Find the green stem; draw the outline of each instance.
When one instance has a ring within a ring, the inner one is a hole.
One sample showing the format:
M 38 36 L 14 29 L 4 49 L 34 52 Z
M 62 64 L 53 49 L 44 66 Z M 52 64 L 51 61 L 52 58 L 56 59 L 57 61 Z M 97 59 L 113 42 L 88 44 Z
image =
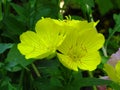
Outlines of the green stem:
M 24 69 L 21 71 L 21 74 L 20 74 L 20 79 L 19 79 L 19 89 L 21 90 L 22 87 L 21 87 L 22 86 L 23 78 L 24 77 Z M 20 87 L 21 87 L 21 88 Z
M 105 57 L 108 57 L 106 48 L 103 46 L 102 49 L 103 53 Z
M 105 44 L 105 48 L 107 51 L 107 47 L 110 40 L 115 33 L 120 27 L 120 25 L 118 25 L 109 36 Z
M 35 72 L 38 77 L 42 77 L 41 76 L 37 68 L 33 62 L 32 65 L 32 66 Z
M 60 0 L 59 1 L 59 3 L 58 4 L 60 9 L 58 15 L 59 19 L 61 20 L 65 19 L 63 17 L 63 11 L 64 11 L 63 7 L 60 7 L 60 5 L 62 1 Z
M 93 75 L 91 71 L 88 72 L 90 77 L 93 77 Z M 93 86 L 93 90 L 97 90 L 96 86 L 94 84 Z

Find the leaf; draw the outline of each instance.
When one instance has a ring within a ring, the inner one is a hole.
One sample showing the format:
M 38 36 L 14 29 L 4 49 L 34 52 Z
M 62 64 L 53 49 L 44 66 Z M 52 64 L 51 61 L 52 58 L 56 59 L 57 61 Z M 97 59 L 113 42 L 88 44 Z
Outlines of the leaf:
M 35 7 L 36 0 L 31 0 L 29 1 L 31 8 L 33 8 Z
M 14 45 L 10 43 L 0 43 L 0 54 L 4 52 L 6 50 L 12 47 Z
M 41 0 L 37 0 L 36 3 L 36 14 L 37 12 L 36 16 L 36 20 L 40 19 L 40 17 L 47 17 L 58 18 L 59 8 L 60 10 L 59 5 L 59 0 L 43 0 L 45 1 Z
M 65 1 L 65 5 L 69 6 L 75 9 L 80 9 L 80 8 L 84 9 L 84 7 L 86 7 L 87 4 L 90 8 L 93 7 L 94 7 L 94 0 L 63 0 Z M 85 9 L 86 9 L 87 8 L 85 8 Z
M 120 14 L 116 15 L 118 14 L 114 14 L 113 17 L 116 24 L 114 29 L 117 29 L 116 32 L 120 32 Z
M 116 24 L 119 24 L 120 22 L 120 14 L 116 15 L 118 14 L 114 14 L 113 17 L 115 21 Z
M 111 0 L 114 5 L 115 9 L 120 9 L 120 0 Z
M 10 38 L 16 42 L 20 41 L 18 40 L 18 36 L 25 31 L 26 31 L 25 28 L 26 30 L 24 23 L 23 23 L 19 21 L 14 17 L 12 16 L 8 16 L 10 17 L 6 17 L 3 21 L 4 26 L 4 30 L 2 34 L 2 35 Z
M 2 10 L 2 1 L 0 1 L 0 21 L 2 21 L 3 17 L 3 16 L 2 13 L 3 15 Z
M 11 3 L 11 5 L 13 8 L 21 18 L 23 20 L 25 20 L 27 18 L 25 9 L 21 6 L 17 4 L 13 3 Z
M 120 90 L 120 85 L 116 84 L 118 83 L 113 82 L 109 85 L 115 90 Z
M 16 90 L 18 89 L 9 82 L 11 82 L 10 78 L 6 77 L 1 80 L 0 81 L 0 90 Z
M 53 87 L 62 87 L 62 84 L 59 79 L 55 77 L 51 77 L 50 80 L 50 85 Z
M 78 72 L 74 72 L 72 73 L 73 77 L 73 81 L 69 84 L 68 84 L 67 88 L 69 89 L 67 90 L 80 90 L 80 83 L 79 83 L 82 78 L 82 71 L 80 69 Z
M 35 60 L 29 59 L 31 60 L 26 60 L 23 55 L 21 55 L 17 48 L 17 47 L 16 43 L 10 50 L 8 54 L 6 59 L 5 60 L 6 65 L 5 68 L 9 71 L 13 72 L 21 70 L 23 68 L 27 68 L 25 67 L 30 64 Z
M 112 82 L 108 80 L 106 80 L 95 78 L 82 78 L 80 82 L 80 86 L 84 87 L 85 86 L 91 86 L 96 85 L 94 86 L 101 85 L 108 85 Z
M 82 9 L 84 9 L 84 6 L 85 8 L 87 4 L 90 8 L 94 7 L 94 0 L 76 0 L 79 1 Z
M 95 84 L 95 86 L 100 85 L 107 85 L 111 84 L 111 81 L 107 80 L 100 79 L 96 78 L 92 78 L 88 77 L 89 78 L 83 78 L 76 80 L 72 82 L 71 87 L 73 84 L 73 87 L 77 87 L 79 88 L 75 90 L 79 90 L 80 87 L 90 86 L 94 86 Z M 74 85 L 77 84 L 76 86 Z
M 113 2 L 112 4 L 111 0 L 96 0 L 97 5 L 98 3 L 98 7 L 99 9 L 101 14 L 104 15 L 109 11 L 112 9 L 113 9 Z
M 119 15 L 115 14 L 114 13 L 113 17 L 116 24 L 115 25 L 113 29 L 109 28 L 109 35 L 107 40 L 106 41 L 105 46 L 107 50 L 108 43 L 109 44 L 111 39 L 114 35 L 116 32 L 120 32 L 120 13 Z M 112 43 L 112 45 L 113 45 L 113 44 Z

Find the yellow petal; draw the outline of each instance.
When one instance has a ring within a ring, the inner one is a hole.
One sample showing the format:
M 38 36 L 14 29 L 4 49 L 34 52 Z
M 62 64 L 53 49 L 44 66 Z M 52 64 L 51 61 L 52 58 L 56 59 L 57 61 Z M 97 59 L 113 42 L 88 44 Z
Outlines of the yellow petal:
M 38 58 L 36 57 L 41 56 L 40 58 L 44 58 L 45 57 L 41 55 L 44 54 L 48 52 L 48 50 L 46 46 L 44 44 L 38 37 L 36 33 L 31 31 L 28 31 L 24 33 L 20 36 L 21 43 L 18 44 L 18 48 L 20 52 L 24 55 L 25 55 L 26 59 L 33 58 Z
M 99 50 L 103 45 L 105 41 L 104 36 L 101 34 L 96 32 L 96 30 L 89 30 L 85 32 L 80 35 L 78 41 L 80 46 L 79 49 L 81 46 L 85 46 L 83 47 L 87 49 L 87 51 L 92 52 Z
M 66 29 L 64 24 L 63 21 L 62 21 L 48 18 L 44 18 L 40 20 L 37 23 L 35 28 L 36 32 L 28 31 L 24 33 L 20 36 L 21 43 L 19 45 L 18 43 L 18 48 L 23 55 L 28 59 L 29 58 L 44 58 L 54 53 L 55 53 L 56 49 L 63 41 L 66 36 L 66 32 L 65 28 Z
M 120 62 L 119 60 L 115 67 L 117 78 L 118 76 L 118 81 L 120 85 Z
M 90 53 L 88 53 L 84 56 L 80 58 L 79 59 L 77 62 L 79 68 L 83 70 L 87 70 L 91 71 L 95 70 L 100 63 L 101 62 L 101 58 L 99 53 L 97 50 L 96 52 Z
M 62 43 L 57 49 L 64 54 L 66 54 L 73 48 L 77 46 L 73 45 L 76 43 L 78 35 L 78 33 L 74 33 L 77 31 L 71 31 L 66 37 Z
M 77 63 L 72 60 L 73 59 L 69 57 L 69 56 L 57 53 L 59 60 L 64 66 L 72 70 L 77 71 L 78 71 L 77 64 Z
M 35 29 L 37 33 L 38 34 L 40 39 L 43 40 L 46 45 L 53 46 L 59 46 L 62 42 L 65 37 L 65 31 L 64 27 L 61 22 L 61 21 L 56 20 L 48 18 L 44 18 L 46 19 L 39 20 L 36 25 Z
M 67 35 L 67 36 L 63 42 L 58 48 L 59 51 L 63 54 L 68 57 L 72 57 L 73 58 L 69 59 L 70 62 L 70 59 L 72 63 L 73 62 L 77 64 L 77 68 L 78 67 L 83 70 L 87 70 L 91 71 L 96 69 L 97 67 L 97 65 L 99 65 L 101 61 L 100 55 L 98 51 L 98 48 L 99 50 L 102 46 L 104 41 L 104 39 L 103 35 L 100 34 L 93 30 L 88 30 L 86 31 L 85 31 L 79 34 L 79 32 L 75 31 L 73 31 Z M 67 67 L 71 67 L 69 66 L 71 65 L 67 66 Z
M 116 71 L 115 71 L 114 67 L 108 64 L 105 64 L 104 67 L 104 69 L 112 81 L 113 79 L 114 82 L 118 82 L 118 79 L 116 75 Z

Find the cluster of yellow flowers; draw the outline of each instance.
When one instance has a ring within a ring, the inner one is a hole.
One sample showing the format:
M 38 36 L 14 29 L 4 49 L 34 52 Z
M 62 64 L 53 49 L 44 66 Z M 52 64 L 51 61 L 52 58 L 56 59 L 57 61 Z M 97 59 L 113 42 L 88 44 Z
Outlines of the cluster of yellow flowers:
M 101 60 L 101 58 L 98 50 L 103 46 L 105 40 L 103 35 L 97 32 L 96 27 L 95 29 L 96 24 L 97 23 L 93 22 L 88 23 L 87 21 L 71 20 L 59 20 L 48 18 L 43 18 L 37 22 L 35 28 L 35 32 L 33 31 L 28 31 L 23 33 L 20 37 L 20 41 L 22 41 L 18 44 L 18 48 L 20 52 L 24 55 L 26 59 L 32 58 L 39 59 L 45 58 L 53 54 L 57 54 L 58 57 L 60 62 L 66 67 L 72 70 L 77 71 L 78 71 L 78 68 L 83 70 L 87 70 L 91 71 L 96 69 L 97 65 L 100 64 Z

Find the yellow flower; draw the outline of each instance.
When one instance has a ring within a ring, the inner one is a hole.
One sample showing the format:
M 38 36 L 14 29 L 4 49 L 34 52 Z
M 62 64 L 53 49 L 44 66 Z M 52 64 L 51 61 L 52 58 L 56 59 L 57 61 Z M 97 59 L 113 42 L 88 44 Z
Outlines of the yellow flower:
M 107 64 L 104 65 L 104 69 L 108 75 L 111 80 L 119 84 L 120 86 L 120 61 L 118 61 L 115 67 L 111 66 L 113 65 Z
M 31 31 L 24 32 L 20 37 L 20 39 L 21 43 L 18 44 L 18 48 L 20 52 L 24 55 L 25 55 L 26 60 L 27 59 L 32 58 L 37 58 L 41 59 L 46 57 L 54 53 L 55 53 L 57 47 L 61 44 L 65 37 L 66 36 L 65 31 L 66 28 L 64 27 L 64 23 L 61 22 L 63 21 L 48 18 L 44 18 L 40 20 L 39 20 L 36 25 L 35 28 L 35 32 Z
M 90 23 L 84 21 L 82 22 L 81 20 L 81 24 L 76 27 L 74 27 L 70 34 L 66 36 L 65 40 L 63 42 L 58 48 L 58 51 L 61 53 L 57 53 L 59 59 L 62 64 L 66 67 L 73 70 L 78 71 L 78 67 L 79 68 L 83 70 L 87 70 L 91 71 L 95 69 L 96 69 L 97 65 L 100 64 L 101 59 L 98 51 L 103 45 L 104 41 L 104 36 L 96 31 L 95 27 L 95 23 L 92 22 Z M 83 23 L 85 24 L 82 24 Z

